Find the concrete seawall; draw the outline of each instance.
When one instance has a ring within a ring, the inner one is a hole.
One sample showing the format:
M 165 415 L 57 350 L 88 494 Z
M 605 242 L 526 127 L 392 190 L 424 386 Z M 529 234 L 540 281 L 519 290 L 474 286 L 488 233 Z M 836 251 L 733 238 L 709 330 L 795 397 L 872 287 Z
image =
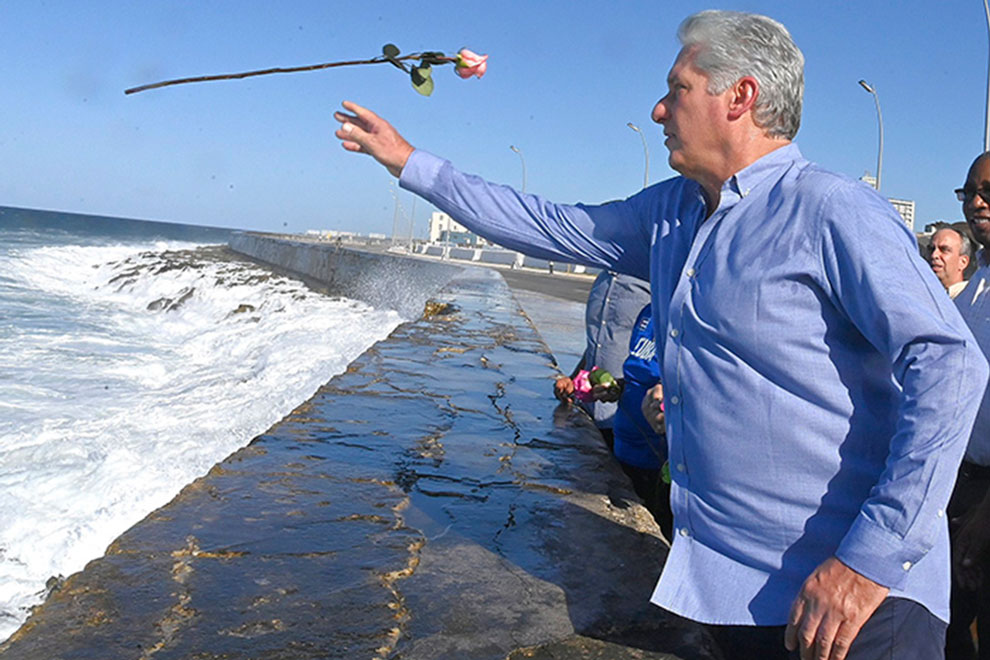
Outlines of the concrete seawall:
M 416 318 L 421 314 L 426 300 L 458 272 L 461 267 L 434 263 L 388 254 L 367 252 L 337 247 L 324 243 L 296 241 L 277 236 L 254 233 L 239 233 L 229 241 L 230 247 L 237 252 L 262 262 L 312 279 L 331 294 L 362 300 L 374 306 L 395 309 L 407 318 Z
M 0 649 L 0 658 L 36 659 L 443 658 L 692 658 L 712 658 L 698 630 L 648 604 L 667 549 L 585 414 L 554 405 L 548 387 L 555 370 L 547 348 L 496 271 L 460 268 L 247 234 L 231 245 L 256 259 L 321 280 L 329 290 L 381 304 L 426 307 L 427 312 L 372 347 L 292 413 L 118 538 L 102 557 L 68 579 Z

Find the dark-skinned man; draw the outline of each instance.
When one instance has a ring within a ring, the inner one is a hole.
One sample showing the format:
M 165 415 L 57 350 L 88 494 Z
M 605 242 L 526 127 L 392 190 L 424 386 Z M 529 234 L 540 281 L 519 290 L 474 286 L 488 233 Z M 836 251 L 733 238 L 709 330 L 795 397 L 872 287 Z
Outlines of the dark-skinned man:
M 952 574 L 951 619 L 947 634 L 946 659 L 951 660 L 990 659 L 990 593 L 986 581 L 990 573 L 990 447 L 990 393 L 985 393 L 978 413 L 948 510 L 952 543 Z M 956 191 L 972 235 L 981 248 L 976 256 L 978 266 L 968 285 L 955 299 L 955 303 L 985 354 L 990 354 L 990 271 L 990 154 L 983 154 L 976 159 L 969 170 L 965 185 Z M 975 617 L 978 622 L 978 630 L 981 642 L 978 656 L 969 630 Z

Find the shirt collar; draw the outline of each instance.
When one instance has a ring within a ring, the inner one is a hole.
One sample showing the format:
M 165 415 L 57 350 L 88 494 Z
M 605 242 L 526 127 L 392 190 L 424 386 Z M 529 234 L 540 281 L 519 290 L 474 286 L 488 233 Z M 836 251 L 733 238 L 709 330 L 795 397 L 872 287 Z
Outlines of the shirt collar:
M 803 158 L 796 144 L 792 142 L 768 153 L 728 178 L 721 187 L 718 206 L 708 215 L 723 214 L 736 205 L 739 201 L 747 196 L 757 185 L 770 178 L 792 163 Z M 702 196 L 702 201 L 707 205 L 707 199 Z M 699 185 L 699 195 L 701 189 Z
M 723 197 L 727 191 L 744 198 L 760 183 L 768 178 L 780 169 L 789 165 L 795 161 L 803 159 L 798 147 L 795 143 L 791 142 L 770 152 L 733 175 L 722 186 Z

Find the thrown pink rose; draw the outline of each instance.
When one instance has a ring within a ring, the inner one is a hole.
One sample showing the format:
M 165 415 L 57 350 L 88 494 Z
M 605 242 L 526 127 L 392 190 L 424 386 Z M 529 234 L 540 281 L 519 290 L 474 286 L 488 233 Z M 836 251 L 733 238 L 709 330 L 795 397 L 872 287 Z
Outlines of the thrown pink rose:
M 455 72 L 462 78 L 467 79 L 473 75 L 481 78 L 486 71 L 488 55 L 479 55 L 465 48 L 460 50 L 457 55 L 457 60 L 455 66 Z
M 585 402 L 589 402 L 593 401 L 592 394 L 592 385 L 589 379 L 589 372 L 586 370 L 580 370 L 576 375 L 573 380 L 575 396 L 579 401 Z

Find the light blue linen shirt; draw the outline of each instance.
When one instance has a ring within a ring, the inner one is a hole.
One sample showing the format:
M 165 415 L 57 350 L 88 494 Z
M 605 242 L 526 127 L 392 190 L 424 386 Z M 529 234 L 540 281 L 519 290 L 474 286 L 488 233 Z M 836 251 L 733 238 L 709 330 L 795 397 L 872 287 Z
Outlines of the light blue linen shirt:
M 990 256 L 984 248 L 978 253 L 979 266 L 965 287 L 955 299 L 955 304 L 972 332 L 985 355 L 990 356 L 990 294 Z M 990 389 L 988 389 L 982 401 L 965 454 L 965 460 L 983 466 L 990 466 Z
M 747 166 L 724 183 L 719 204 L 708 219 L 700 185 L 681 176 L 656 184 L 627 199 L 596 206 L 556 204 L 458 172 L 448 162 L 421 151 L 414 151 L 400 177 L 401 186 L 421 195 L 476 233 L 508 247 L 545 258 L 570 260 L 650 279 L 664 393 L 676 537 L 652 599 L 655 604 L 694 620 L 715 624 L 782 625 L 805 578 L 832 554 L 858 572 L 891 589 L 891 595 L 916 600 L 945 621 L 948 617 L 949 551 L 945 509 L 988 376 L 987 363 L 945 291 L 918 254 L 914 238 L 889 203 L 863 184 L 829 172 L 805 160 L 792 143 Z

